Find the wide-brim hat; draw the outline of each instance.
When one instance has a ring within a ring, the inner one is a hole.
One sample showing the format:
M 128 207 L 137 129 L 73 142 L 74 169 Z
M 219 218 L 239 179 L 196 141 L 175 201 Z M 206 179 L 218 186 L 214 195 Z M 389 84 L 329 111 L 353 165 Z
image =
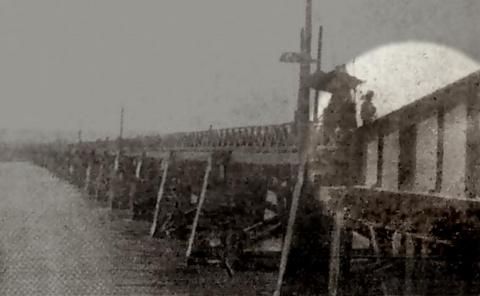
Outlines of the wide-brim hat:
M 305 82 L 307 86 L 314 89 L 319 90 L 330 92 L 334 92 L 340 90 L 348 90 L 355 89 L 356 87 L 364 82 L 356 77 L 351 75 L 346 72 L 337 70 L 333 70 L 333 71 L 326 73 L 322 71 L 318 71 L 312 74 L 306 78 Z

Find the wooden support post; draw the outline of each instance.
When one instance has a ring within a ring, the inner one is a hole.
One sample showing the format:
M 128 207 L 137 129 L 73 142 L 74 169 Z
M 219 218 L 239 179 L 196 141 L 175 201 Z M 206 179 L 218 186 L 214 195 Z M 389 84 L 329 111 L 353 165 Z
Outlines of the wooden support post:
M 70 162 L 68 170 L 69 176 L 70 181 L 72 182 L 75 169 L 73 164 L 71 163 Z
M 273 295 L 276 296 L 280 296 L 287 264 L 292 240 L 295 221 L 302 189 L 304 184 L 305 171 L 306 163 L 306 157 L 301 162 L 298 172 L 297 181 L 294 188 L 287 227 L 286 235 L 285 236 L 282 249 L 281 260 L 279 270 L 279 275 L 277 279 L 277 283 L 275 291 Z
M 400 255 L 400 251 L 401 245 L 402 235 L 400 232 L 396 231 L 395 231 L 392 237 L 392 255 L 393 257 L 397 257 Z
M 415 256 L 415 243 L 413 237 L 412 239 L 412 235 L 407 233 L 405 239 L 405 274 L 404 291 L 404 295 L 414 295 L 413 292 L 413 286 L 412 279 L 414 270 Z
M 235 273 L 231 264 L 229 256 L 231 251 L 233 247 L 232 242 L 233 244 L 232 235 L 233 237 L 233 233 L 232 229 L 229 229 L 227 233 L 226 243 L 225 250 L 226 255 L 225 253 L 223 260 L 223 264 L 226 269 L 229 276 L 232 277 L 233 277 Z
M 86 170 L 84 186 L 84 190 L 88 195 L 90 186 L 91 172 L 91 164 L 89 161 L 89 163 Z
M 117 154 L 114 160 L 114 164 L 113 171 L 116 172 L 118 171 L 119 167 L 120 157 L 120 153 L 117 153 Z
M 376 257 L 376 262 L 380 264 L 382 262 L 382 258 L 383 254 L 382 254 L 379 246 L 378 243 L 376 232 L 373 225 L 369 225 L 368 227 L 369 227 L 372 244 L 373 249 Z M 392 295 L 391 290 L 392 290 L 388 281 L 389 280 L 388 278 L 384 278 L 383 275 L 380 275 L 381 279 L 381 283 L 380 283 L 383 294 L 383 295 L 387 296 Z
M 129 195 L 129 210 L 132 218 L 133 220 L 134 214 L 134 204 L 135 196 L 137 191 L 138 183 L 140 179 L 140 174 L 142 166 L 142 159 L 139 159 L 139 160 L 136 165 L 135 170 L 135 176 L 131 184 Z
M 340 283 L 344 283 L 341 285 L 348 290 L 345 291 L 348 291 L 349 286 L 344 285 L 350 276 L 353 245 L 353 230 L 349 224 L 344 224 L 343 231 L 341 234 L 341 248 L 340 265 L 341 269 L 340 278 Z M 344 218 L 345 223 L 348 221 Z
M 150 235 L 152 238 L 155 234 L 157 229 L 159 212 L 160 212 L 160 204 L 163 197 L 165 184 L 166 184 L 167 176 L 169 166 L 169 162 L 170 160 L 168 156 L 167 158 L 163 159 L 162 162 L 162 169 L 163 169 L 161 182 L 160 185 L 157 195 L 157 199 L 155 209 L 153 220 L 150 231 Z
M 421 275 L 419 293 L 421 295 L 426 295 L 426 293 L 428 286 L 428 279 L 426 276 L 428 271 L 427 270 L 428 259 L 429 253 L 429 242 L 426 240 L 422 240 L 421 247 L 421 260 L 420 273 Z
M 206 196 L 207 189 L 209 176 L 212 168 L 212 156 L 210 155 L 208 159 L 208 161 L 203 181 L 202 189 L 197 207 L 196 212 L 192 226 L 191 233 L 189 239 L 186 254 L 187 265 L 188 264 L 188 260 L 191 254 L 197 227 L 200 215 Z
M 113 205 L 116 193 L 117 193 L 117 182 L 118 174 L 117 174 L 119 167 L 120 157 L 120 153 L 117 153 L 117 154 L 114 161 L 114 165 L 111 174 L 109 187 L 108 196 L 108 205 L 111 211 L 112 209 L 113 211 Z
M 102 185 L 102 179 L 104 172 L 104 167 L 103 163 L 102 163 L 99 168 L 98 174 L 96 179 L 95 190 L 95 194 L 94 192 L 95 198 L 95 200 L 98 200 L 99 198 L 100 189 Z
M 129 183 L 128 192 L 128 214 L 131 220 L 132 219 L 133 221 L 134 215 L 134 201 L 137 189 L 138 184 L 136 179 L 130 179 Z
M 392 250 L 391 254 L 393 258 L 393 260 L 397 261 L 402 254 L 401 252 L 402 242 L 402 235 L 399 231 L 395 231 L 392 236 Z M 390 282 L 391 290 L 392 292 L 388 295 L 392 295 L 391 293 L 395 294 L 396 295 L 400 294 L 403 288 L 402 282 L 403 282 L 400 278 L 396 277 L 392 277 L 389 281 Z
M 317 64 L 316 69 L 318 72 L 321 71 L 322 48 L 323 30 L 323 26 L 319 27 L 318 37 L 317 58 Z M 315 90 L 314 102 L 313 107 L 314 121 L 318 123 L 319 117 L 319 99 L 320 92 L 319 90 Z
M 443 106 L 437 107 L 437 148 L 436 171 L 435 192 L 442 192 L 442 186 L 444 175 L 443 177 L 444 155 L 444 149 L 445 127 L 445 111 Z
M 342 234 L 344 231 L 345 218 L 345 214 L 344 210 L 339 210 L 335 213 L 331 241 L 331 247 L 330 260 L 329 271 L 328 294 L 330 296 L 334 296 L 339 295 L 339 286 L 341 279 L 341 269 L 343 257 L 342 250 Z
M 276 287 L 273 296 L 280 296 L 289 255 L 293 236 L 295 222 L 302 190 L 307 169 L 307 164 L 311 147 L 311 134 L 310 123 L 308 122 L 310 94 L 310 88 L 306 86 L 305 79 L 310 73 L 311 69 L 309 61 L 300 63 L 299 84 L 297 103 L 297 109 L 295 112 L 295 128 L 297 132 L 297 145 L 299 156 L 300 164 L 299 164 L 297 180 L 293 193 L 286 233 L 283 244 L 280 264 Z M 310 58 L 311 54 L 312 24 L 312 0 L 305 0 L 305 27 L 301 30 L 300 39 L 300 51 L 305 54 Z
M 373 226 L 374 225 L 369 225 L 370 239 L 374 253 L 375 253 L 377 263 L 379 263 L 381 260 L 381 256 L 380 247 L 379 247 L 377 238 L 375 230 Z
M 140 159 L 137 164 L 135 170 L 135 177 L 138 179 L 142 176 L 140 175 L 143 163 L 143 161 L 144 160 Z

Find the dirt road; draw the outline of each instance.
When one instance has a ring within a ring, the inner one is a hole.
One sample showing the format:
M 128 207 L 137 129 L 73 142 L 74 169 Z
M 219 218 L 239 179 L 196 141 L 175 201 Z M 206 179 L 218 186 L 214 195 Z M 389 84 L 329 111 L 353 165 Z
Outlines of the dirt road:
M 176 295 L 270 295 L 273 275 L 260 273 L 241 273 L 230 279 L 223 270 L 216 268 L 191 268 L 187 269 L 180 267 L 184 248 L 179 242 L 148 238 L 148 224 L 140 222 L 133 222 L 93 203 L 70 185 L 57 179 L 45 170 L 23 162 L 0 163 L 0 295 Z

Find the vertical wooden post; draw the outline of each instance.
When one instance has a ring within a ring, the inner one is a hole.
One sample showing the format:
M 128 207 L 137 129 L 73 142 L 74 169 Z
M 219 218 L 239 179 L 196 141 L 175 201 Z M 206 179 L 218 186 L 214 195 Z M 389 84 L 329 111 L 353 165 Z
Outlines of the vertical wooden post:
M 209 176 L 212 168 L 212 156 L 210 155 L 208 159 L 207 167 L 206 168 L 204 177 L 203 182 L 201 194 L 197 206 L 196 212 L 192 226 L 191 232 L 188 243 L 186 254 L 187 263 L 188 265 L 188 260 L 191 254 L 193 246 L 195 236 L 201 211 L 205 200 L 206 198 L 206 194 L 208 183 Z
M 415 295 L 413 294 L 413 290 L 412 275 L 413 277 L 415 258 L 414 259 L 415 252 L 415 243 L 412 237 L 412 235 L 407 233 L 405 239 L 405 276 L 404 291 L 404 295 L 408 296 L 409 295 Z
M 377 263 L 381 263 L 382 259 L 382 253 L 379 246 L 375 229 L 373 225 L 369 225 L 370 237 L 372 244 L 373 249 L 376 257 L 376 261 Z M 390 292 L 391 289 L 388 280 L 390 279 L 386 278 L 386 279 L 382 278 L 381 281 L 380 285 L 384 295 L 392 295 Z
M 443 174 L 443 162 L 444 154 L 445 120 L 445 111 L 443 106 L 437 107 L 437 150 L 436 169 L 435 192 L 442 192 Z
M 295 116 L 295 126 L 298 139 L 297 146 L 299 150 L 299 157 L 300 163 L 298 168 L 297 179 L 292 196 L 292 200 L 287 224 L 287 228 L 283 244 L 280 264 L 276 287 L 273 296 L 280 296 L 287 265 L 293 234 L 295 221 L 302 189 L 304 184 L 304 181 L 308 159 L 309 126 L 304 123 L 308 122 L 308 111 L 305 115 L 306 104 L 308 107 L 309 97 L 309 88 L 307 93 L 303 84 L 305 73 L 309 74 L 310 68 L 309 64 L 307 69 L 306 65 L 301 64 L 300 69 L 299 86 L 297 108 Z M 307 51 L 305 50 L 306 44 L 305 30 L 302 28 L 300 36 L 300 48 L 302 53 Z M 307 0 L 307 18 L 312 17 L 308 15 L 309 8 L 311 10 L 311 1 Z
M 349 286 L 345 285 L 346 281 L 349 278 L 351 269 L 351 264 L 353 245 L 353 231 L 350 224 L 347 223 L 346 218 L 344 218 L 344 225 L 342 234 L 341 239 L 341 248 L 340 265 L 341 269 L 340 278 L 340 282 L 343 288 L 347 293 Z M 346 292 L 341 292 L 344 293 Z
M 331 248 L 329 270 L 328 295 L 333 296 L 339 295 L 339 286 L 341 279 L 341 268 L 342 264 L 341 262 L 343 254 L 342 253 L 342 232 L 344 232 L 345 216 L 344 210 L 338 210 L 335 214 L 333 227 L 331 239 Z
M 140 159 L 136 166 L 135 171 L 135 177 L 138 179 L 140 179 L 141 176 L 140 175 L 143 163 L 143 159 Z
M 479 108 L 480 110 L 478 87 L 471 84 L 469 95 L 467 100 L 467 117 L 466 140 L 466 152 L 465 156 L 466 160 L 465 173 L 465 193 L 468 198 L 473 198 L 477 197 L 479 192 L 477 188 L 479 155 L 478 151 L 479 149 L 479 133 L 480 129 L 479 124 Z
M 383 166 L 384 168 L 383 160 L 384 140 L 383 136 L 379 131 L 378 136 L 378 144 L 377 151 L 378 155 L 377 160 L 377 181 L 375 187 L 382 187 L 383 177 Z
M 108 195 L 108 205 L 111 210 L 113 209 L 113 205 L 116 193 L 117 193 L 117 178 L 118 178 L 117 174 L 119 167 L 120 157 L 120 153 L 118 152 L 116 156 L 114 161 L 114 165 L 111 173 Z
M 305 83 L 305 78 L 310 75 L 311 69 L 309 60 L 300 64 L 299 83 L 299 88 L 297 102 L 297 107 L 295 115 L 295 125 L 297 133 L 299 157 L 299 164 L 297 180 L 293 193 L 286 233 L 283 244 L 279 272 L 274 296 L 280 296 L 283 280 L 286 270 L 294 229 L 295 222 L 299 204 L 301 193 L 304 183 L 304 179 L 307 174 L 307 163 L 310 155 L 311 145 L 311 124 L 308 120 L 309 116 L 310 88 Z M 311 56 L 312 22 L 312 0 L 305 0 L 305 26 L 300 35 L 300 47 L 301 53 L 306 55 L 310 60 Z
M 415 185 L 416 155 L 417 140 L 417 136 L 418 130 L 417 125 L 413 124 L 408 126 L 401 129 L 399 133 L 399 143 L 400 149 L 398 165 L 398 189 L 401 191 L 412 191 Z
M 73 163 L 71 163 L 70 162 L 69 167 L 68 169 L 70 182 L 74 181 L 73 180 L 74 173 L 75 169 Z M 44 161 L 45 163 L 47 162 L 45 161 Z M 44 166 L 46 166 L 45 164 Z
M 113 171 L 116 172 L 118 171 L 120 158 L 120 153 L 117 153 L 116 158 L 115 156 L 114 162 Z
M 317 58 L 317 62 L 316 69 L 319 73 L 321 71 L 321 67 L 322 49 L 323 29 L 323 26 L 319 27 L 318 37 Z M 318 109 L 319 107 L 319 94 L 320 94 L 319 90 L 315 90 L 314 103 L 313 108 L 314 120 L 316 123 L 319 119 Z
M 166 184 L 168 170 L 170 158 L 170 156 L 167 157 L 162 160 L 162 169 L 163 167 L 162 177 L 158 193 L 157 194 L 157 198 L 154 215 L 153 220 L 150 231 L 150 236 L 152 237 L 155 235 L 157 227 L 160 208 L 160 204 L 163 197 L 165 184 Z
M 349 288 L 343 285 L 342 285 L 348 277 L 350 270 L 353 235 L 351 227 L 347 224 L 345 215 L 346 215 L 345 209 L 341 209 L 336 211 L 333 221 L 333 225 L 331 241 L 331 249 L 329 271 L 329 281 L 328 285 L 329 291 L 329 295 L 337 295 L 342 294 L 342 287 Z
M 422 276 L 420 280 L 420 289 L 419 294 L 421 295 L 425 295 L 428 287 L 428 278 L 426 275 L 428 271 L 427 270 L 428 259 L 429 253 L 429 242 L 425 240 L 422 240 L 421 249 L 421 262 L 420 273 Z
M 121 109 L 120 118 L 120 127 L 119 136 L 120 142 L 123 138 L 124 126 L 124 108 L 122 105 Z M 121 145 L 122 144 L 118 145 L 121 146 Z
M 402 235 L 400 232 L 396 231 L 395 231 L 392 237 L 392 253 L 393 257 L 397 257 L 400 255 L 400 251 L 401 245 Z
M 297 181 L 294 188 L 287 227 L 282 249 L 281 259 L 279 271 L 279 275 L 277 279 L 277 283 L 275 291 L 273 296 L 280 296 L 281 290 L 283 283 L 283 279 L 285 275 L 293 234 L 295 221 L 302 189 L 304 184 L 305 170 L 306 163 L 306 159 L 302 159 L 298 172 Z
M 103 161 L 100 165 L 98 173 L 96 180 L 95 189 L 95 194 L 94 192 L 95 198 L 95 200 L 98 200 L 99 198 L 100 188 L 102 185 L 102 179 L 104 172 L 104 166 Z
M 393 260 L 398 261 L 399 257 L 403 254 L 401 254 L 402 242 L 402 238 L 403 234 L 396 230 L 392 236 L 392 254 Z M 403 282 L 400 278 L 396 277 L 392 277 L 390 280 L 391 290 L 396 294 L 400 294 L 403 288 L 402 283 Z
M 373 249 L 376 257 L 376 261 L 379 262 L 381 261 L 381 256 L 380 247 L 379 247 L 377 238 L 375 230 L 373 226 L 374 225 L 369 225 L 370 238 L 372 246 Z
M 84 186 L 84 190 L 88 195 L 89 191 L 91 175 L 91 162 L 89 162 L 86 170 Z
M 134 216 L 134 201 L 140 179 L 140 174 L 142 166 L 143 160 L 143 158 L 140 158 L 137 163 L 135 169 L 135 177 L 134 177 L 132 182 L 131 187 L 129 194 L 129 209 L 131 216 L 132 214 L 132 220 Z

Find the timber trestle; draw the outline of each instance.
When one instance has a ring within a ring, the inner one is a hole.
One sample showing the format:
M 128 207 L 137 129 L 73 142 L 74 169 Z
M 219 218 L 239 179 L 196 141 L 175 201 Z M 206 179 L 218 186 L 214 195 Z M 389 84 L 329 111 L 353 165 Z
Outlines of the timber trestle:
M 175 239 L 185 242 L 185 264 L 219 264 L 233 277 L 236 270 L 260 266 L 251 262 L 263 256 L 262 267 L 275 271 L 279 266 L 281 251 L 299 167 L 299 159 L 290 125 L 281 125 L 262 128 L 258 127 L 176 134 L 158 138 L 124 140 L 121 150 L 112 142 L 100 141 L 64 146 L 37 146 L 27 152 L 32 161 L 73 184 L 107 208 L 127 210 L 132 219 L 148 220 L 151 224 L 150 236 Z M 312 234 L 305 240 L 295 234 L 281 295 L 288 295 L 287 286 L 294 286 L 299 279 L 296 269 L 306 272 L 301 278 L 310 282 L 308 290 L 296 289 L 304 294 L 353 295 L 426 295 L 446 289 L 442 284 L 452 281 L 444 276 L 447 272 L 456 278 L 454 282 L 465 295 L 475 290 L 476 253 L 479 205 L 477 200 L 459 200 L 428 194 L 388 191 L 376 188 L 358 187 L 329 187 L 331 168 L 324 160 L 323 165 L 315 168 L 315 172 L 320 178 L 320 183 L 296 188 L 301 197 L 295 233 Z M 337 148 L 318 146 L 317 152 L 327 155 Z M 319 244 L 304 250 L 306 240 Z

